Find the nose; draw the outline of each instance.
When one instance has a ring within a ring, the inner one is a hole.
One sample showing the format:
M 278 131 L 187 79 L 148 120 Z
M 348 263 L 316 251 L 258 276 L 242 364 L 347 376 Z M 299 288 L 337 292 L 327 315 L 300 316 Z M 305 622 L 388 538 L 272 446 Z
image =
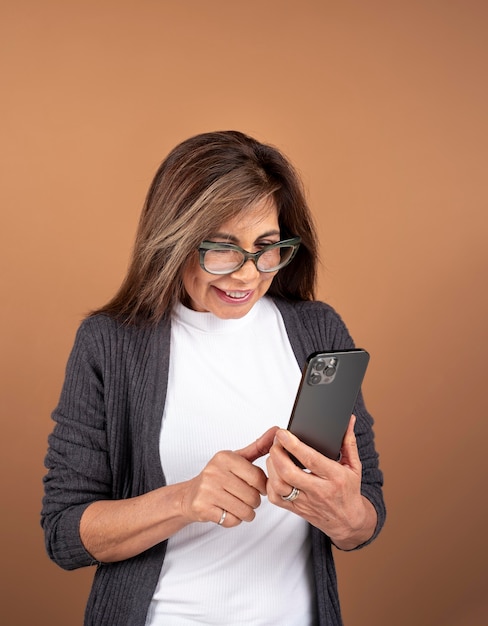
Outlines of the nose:
M 248 259 L 239 269 L 232 273 L 232 275 L 244 282 L 248 282 L 255 278 L 257 273 L 259 275 L 259 271 L 256 266 L 256 265 L 252 259 Z

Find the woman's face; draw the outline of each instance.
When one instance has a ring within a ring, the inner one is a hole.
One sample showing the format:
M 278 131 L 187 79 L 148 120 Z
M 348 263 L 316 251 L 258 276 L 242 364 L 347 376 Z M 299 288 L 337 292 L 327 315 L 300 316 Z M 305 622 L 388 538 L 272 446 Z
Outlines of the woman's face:
M 188 298 L 186 304 L 196 311 L 203 312 L 210 312 L 222 319 L 234 319 L 242 317 L 248 313 L 256 302 L 267 292 L 276 273 L 260 273 L 251 259 L 238 270 L 228 275 L 213 275 L 200 268 L 197 250 L 194 256 L 188 262 L 183 272 L 183 282 Z M 280 240 L 277 208 L 273 199 L 269 197 L 259 201 L 247 212 L 222 224 L 207 240 L 215 242 L 224 242 L 236 244 L 248 252 L 257 252 L 264 246 Z

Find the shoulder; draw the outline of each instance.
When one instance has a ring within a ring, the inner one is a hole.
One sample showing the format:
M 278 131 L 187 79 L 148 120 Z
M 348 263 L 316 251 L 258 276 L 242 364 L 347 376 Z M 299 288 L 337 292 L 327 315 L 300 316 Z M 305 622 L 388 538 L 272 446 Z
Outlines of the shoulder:
M 347 332 L 347 328 L 345 323 L 339 313 L 330 305 L 321 301 L 300 301 L 292 302 L 275 298 L 275 303 L 280 311 L 286 324 L 297 324 L 298 330 L 302 327 L 326 331 L 329 336 L 337 331 Z
M 274 297 L 273 300 L 280 310 L 286 314 L 293 314 L 301 316 L 309 316 L 311 317 L 329 315 L 339 317 L 334 308 L 326 302 L 315 300 L 311 300 L 303 301 L 305 300 L 292 301 L 280 298 Z
M 169 318 L 157 324 L 147 325 L 127 324 L 103 313 L 99 313 L 83 319 L 76 333 L 75 345 L 86 350 L 105 354 L 122 351 L 128 353 L 134 350 L 143 350 L 150 346 L 155 347 L 159 345 L 165 346 L 169 343 L 170 335 L 170 323 Z
M 342 318 L 334 308 L 325 302 L 317 301 L 300 301 L 292 302 L 280 299 L 273 299 L 282 316 L 289 338 L 296 353 L 306 356 L 314 351 L 325 350 L 335 350 L 350 349 L 354 347 L 354 343 Z
M 170 326 L 170 316 L 155 324 L 144 323 L 138 324 L 130 324 L 104 313 L 97 313 L 87 317 L 81 322 L 78 332 L 84 334 L 92 334 L 97 333 L 107 335 L 114 335 L 128 337 L 141 337 L 147 335 L 149 336 L 160 333 L 162 329 Z

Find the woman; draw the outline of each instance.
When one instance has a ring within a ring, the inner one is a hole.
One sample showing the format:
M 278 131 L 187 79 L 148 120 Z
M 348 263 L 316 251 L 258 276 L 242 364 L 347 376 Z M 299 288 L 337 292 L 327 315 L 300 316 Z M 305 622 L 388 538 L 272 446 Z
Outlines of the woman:
M 313 351 L 352 348 L 353 343 L 342 320 L 328 305 L 313 301 L 318 247 L 313 222 L 296 172 L 279 151 L 236 131 L 201 134 L 178 145 L 161 165 L 148 192 L 127 277 L 113 300 L 82 322 L 69 362 L 47 455 L 42 521 L 49 557 L 67 570 L 96 563 L 97 568 L 86 612 L 85 625 L 141 626 L 210 624 L 304 626 L 342 623 L 331 544 L 346 551 L 368 544 L 384 524 L 382 484 L 370 417 L 360 396 L 343 443 L 341 462 L 331 461 L 285 431 L 304 362 Z M 290 452 L 310 470 L 305 473 L 289 459 Z

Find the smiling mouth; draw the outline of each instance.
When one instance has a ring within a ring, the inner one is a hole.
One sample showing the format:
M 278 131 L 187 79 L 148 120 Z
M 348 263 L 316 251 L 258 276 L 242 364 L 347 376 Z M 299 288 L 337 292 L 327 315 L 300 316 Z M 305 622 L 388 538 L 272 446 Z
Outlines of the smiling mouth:
M 242 291 L 232 290 L 226 290 L 220 289 L 216 287 L 217 292 L 219 293 L 221 298 L 225 301 L 230 302 L 244 302 L 248 300 L 253 294 L 253 290 Z
M 244 292 L 238 291 L 224 291 L 225 294 L 229 297 L 235 299 L 242 299 L 248 296 L 250 292 L 248 291 Z

